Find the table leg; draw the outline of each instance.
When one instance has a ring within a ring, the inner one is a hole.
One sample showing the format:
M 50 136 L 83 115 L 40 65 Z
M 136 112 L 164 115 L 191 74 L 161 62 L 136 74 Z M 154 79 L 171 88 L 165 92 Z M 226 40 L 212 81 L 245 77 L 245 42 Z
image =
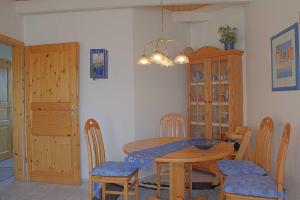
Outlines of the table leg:
M 184 200 L 185 186 L 185 172 L 184 163 L 170 163 L 169 166 L 169 186 L 170 184 L 169 194 L 170 200 Z

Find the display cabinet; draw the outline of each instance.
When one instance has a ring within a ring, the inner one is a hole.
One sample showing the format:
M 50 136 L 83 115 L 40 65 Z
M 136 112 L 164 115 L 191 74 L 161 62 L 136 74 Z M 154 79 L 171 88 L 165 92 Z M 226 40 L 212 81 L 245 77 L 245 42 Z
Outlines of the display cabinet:
M 228 50 L 224 51 L 220 49 L 212 47 L 202 47 L 189 56 L 190 63 L 186 66 L 188 97 L 188 133 L 190 137 L 201 136 L 207 138 L 213 138 L 221 140 L 226 140 L 226 136 L 225 133 L 229 130 L 235 130 L 237 126 L 243 125 L 243 97 L 242 64 L 242 58 L 243 52 L 238 50 Z

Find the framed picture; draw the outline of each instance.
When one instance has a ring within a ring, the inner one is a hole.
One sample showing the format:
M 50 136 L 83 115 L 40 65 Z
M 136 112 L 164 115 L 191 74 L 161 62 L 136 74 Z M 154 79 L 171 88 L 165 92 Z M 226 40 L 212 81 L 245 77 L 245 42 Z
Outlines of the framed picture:
M 272 53 L 271 57 L 272 61 L 272 91 L 298 90 L 300 85 L 299 82 L 299 38 L 298 23 L 294 24 L 271 38 L 271 49 Z
M 90 78 L 97 79 L 107 79 L 108 77 L 108 51 L 104 49 L 90 49 Z

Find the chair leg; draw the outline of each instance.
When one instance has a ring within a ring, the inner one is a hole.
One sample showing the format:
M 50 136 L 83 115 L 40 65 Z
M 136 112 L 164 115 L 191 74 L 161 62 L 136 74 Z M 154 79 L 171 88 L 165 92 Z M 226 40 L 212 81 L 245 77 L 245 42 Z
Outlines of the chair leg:
M 91 200 L 93 199 L 93 181 L 92 183 L 91 178 L 89 178 L 88 185 L 88 199 Z
M 124 200 L 128 200 L 129 195 L 128 188 L 128 183 L 127 181 L 124 185 Z
M 138 194 L 139 194 L 138 188 L 139 190 L 138 186 L 139 187 L 138 173 L 136 173 L 135 178 L 135 200 L 138 200 L 139 198 Z
M 192 199 L 192 164 L 189 164 L 188 169 L 189 183 L 188 182 L 189 194 L 189 198 Z
M 106 184 L 104 183 L 102 183 L 102 200 L 106 200 Z
M 224 191 L 224 179 L 225 177 L 221 175 L 219 176 L 220 186 L 220 200 L 225 200 Z
M 159 200 L 161 193 L 161 165 L 158 163 L 156 163 L 157 167 L 157 197 Z

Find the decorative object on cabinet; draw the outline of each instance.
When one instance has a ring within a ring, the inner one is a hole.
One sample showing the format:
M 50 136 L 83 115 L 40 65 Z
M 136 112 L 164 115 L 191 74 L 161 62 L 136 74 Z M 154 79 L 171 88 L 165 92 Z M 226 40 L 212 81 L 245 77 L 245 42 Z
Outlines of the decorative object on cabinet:
M 272 58 L 272 91 L 277 91 L 296 90 L 300 89 L 299 65 L 299 44 L 298 23 L 294 24 L 271 38 Z
M 230 50 L 224 51 L 214 47 L 207 46 L 199 49 L 189 56 L 190 62 L 186 67 L 187 73 L 188 106 L 188 135 L 192 137 L 202 137 L 209 139 L 226 140 L 226 133 L 230 130 L 234 130 L 243 124 L 243 92 L 242 69 L 242 58 L 243 52 L 238 50 Z
M 178 42 L 172 39 L 166 38 L 164 35 L 164 20 L 163 5 L 163 1 L 161 0 L 160 9 L 161 7 L 161 34 L 160 38 L 157 39 L 149 42 L 144 45 L 144 50 L 143 55 L 138 58 L 137 63 L 137 64 L 142 65 L 156 64 L 161 66 L 164 67 L 168 67 L 173 66 L 176 64 L 185 64 L 189 63 L 189 61 L 188 57 L 184 54 L 183 50 Z M 173 46 L 173 50 L 174 48 L 178 53 L 174 60 L 172 60 L 168 54 L 170 51 L 171 44 Z M 147 51 L 151 51 L 152 49 L 151 54 L 147 55 Z
M 107 79 L 108 77 L 108 51 L 105 49 L 90 49 L 90 78 L 93 78 L 93 80 L 98 79 Z
M 224 44 L 224 49 L 227 50 L 234 49 L 235 43 L 237 40 L 237 31 L 238 31 L 237 27 L 232 27 L 226 24 L 218 28 L 218 33 L 220 37 L 219 41 L 223 44 Z
M 248 129 L 247 127 L 239 127 L 241 126 L 237 127 L 235 131 L 229 131 L 226 133 L 227 139 L 228 137 L 229 142 L 233 143 L 234 147 L 234 150 L 237 151 L 238 151 L 240 147 L 240 143 L 243 139 L 245 134 Z

